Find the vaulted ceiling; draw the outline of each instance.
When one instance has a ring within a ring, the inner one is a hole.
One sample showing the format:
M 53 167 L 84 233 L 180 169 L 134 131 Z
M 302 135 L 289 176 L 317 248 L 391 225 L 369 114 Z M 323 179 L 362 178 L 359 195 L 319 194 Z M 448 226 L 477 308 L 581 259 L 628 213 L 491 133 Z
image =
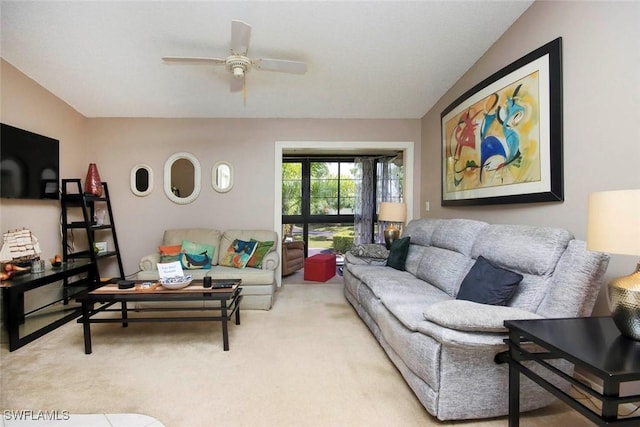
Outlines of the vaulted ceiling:
M 1 1 L 0 53 L 4 59 L 87 117 L 338 118 L 421 118 L 534 1 L 274 1 Z M 208 64 L 168 64 L 162 61 L 163 56 L 227 57 L 230 53 L 231 23 L 235 18 L 252 26 L 248 56 L 252 58 L 276 58 L 307 62 L 307 74 L 299 75 L 251 69 L 246 76 L 246 93 L 229 91 L 231 74 L 225 67 Z

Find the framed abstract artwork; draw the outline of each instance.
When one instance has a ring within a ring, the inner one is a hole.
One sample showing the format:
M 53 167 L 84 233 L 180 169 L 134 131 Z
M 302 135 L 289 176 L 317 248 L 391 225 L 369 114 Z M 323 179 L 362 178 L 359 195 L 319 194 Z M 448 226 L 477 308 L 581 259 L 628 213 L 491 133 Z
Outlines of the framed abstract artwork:
M 561 37 L 528 54 L 492 75 L 462 95 L 441 113 L 442 162 L 442 206 L 479 205 L 563 201 L 562 92 Z

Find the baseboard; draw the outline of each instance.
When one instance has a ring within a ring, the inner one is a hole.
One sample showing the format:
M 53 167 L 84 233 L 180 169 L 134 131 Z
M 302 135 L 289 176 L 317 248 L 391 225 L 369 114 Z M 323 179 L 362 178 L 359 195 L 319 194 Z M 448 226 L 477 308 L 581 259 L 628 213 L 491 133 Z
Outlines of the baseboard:
M 573 375 L 574 378 L 580 382 L 588 386 L 599 393 L 602 393 L 603 391 L 602 385 L 596 382 L 584 375 L 580 372 L 576 370 Z M 639 408 L 637 405 L 632 403 L 627 403 L 619 406 L 619 412 L 629 413 Z M 592 401 L 597 401 L 597 399 L 592 399 Z

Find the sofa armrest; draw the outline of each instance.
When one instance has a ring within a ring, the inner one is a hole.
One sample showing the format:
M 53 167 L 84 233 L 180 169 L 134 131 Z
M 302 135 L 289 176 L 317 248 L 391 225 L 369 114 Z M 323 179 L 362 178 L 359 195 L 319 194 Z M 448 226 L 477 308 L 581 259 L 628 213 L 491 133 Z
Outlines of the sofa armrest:
M 271 251 L 265 255 L 262 261 L 261 269 L 266 270 L 276 270 L 280 262 L 280 257 L 277 251 Z
M 445 328 L 468 332 L 482 332 L 504 333 L 508 330 L 504 325 L 504 321 L 509 320 L 534 319 L 539 319 L 543 316 L 521 309 L 512 307 L 481 304 L 465 300 L 448 300 L 435 303 L 426 308 L 423 314 L 426 320 L 439 325 Z
M 157 268 L 156 264 L 160 261 L 160 257 L 159 253 L 153 253 L 155 254 L 150 254 L 145 256 L 140 260 L 139 265 L 140 270 L 157 270 Z

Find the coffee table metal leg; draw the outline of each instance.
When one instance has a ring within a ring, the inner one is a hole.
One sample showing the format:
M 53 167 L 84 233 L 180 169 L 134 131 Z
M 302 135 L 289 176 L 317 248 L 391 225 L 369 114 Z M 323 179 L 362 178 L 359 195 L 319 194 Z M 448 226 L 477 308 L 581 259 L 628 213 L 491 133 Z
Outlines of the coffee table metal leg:
M 228 352 L 229 348 L 228 325 L 227 300 L 223 300 L 220 302 L 221 306 L 221 319 L 222 323 L 223 341 L 223 350 Z
M 121 303 L 121 307 L 122 321 L 123 319 L 122 325 L 123 327 L 127 327 L 128 325 L 127 318 L 128 320 L 127 309 L 127 305 L 126 301 L 122 301 Z
M 92 352 L 91 336 L 90 327 L 90 309 L 92 305 L 86 301 L 82 301 L 82 318 L 84 337 L 85 354 L 91 354 Z

